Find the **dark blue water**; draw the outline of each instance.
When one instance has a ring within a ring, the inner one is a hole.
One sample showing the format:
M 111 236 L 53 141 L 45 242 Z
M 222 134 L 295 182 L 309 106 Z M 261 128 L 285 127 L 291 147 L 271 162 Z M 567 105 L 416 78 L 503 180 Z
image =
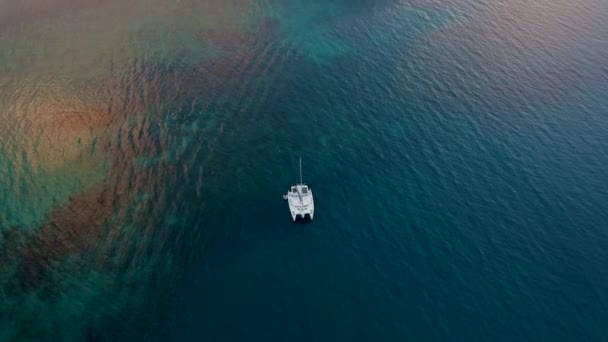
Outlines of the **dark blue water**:
M 299 341 L 503 340 L 608 341 L 608 21 L 608 5 L 599 0 L 525 2 L 517 0 L 486 1 L 261 1 L 153 3 L 112 1 L 95 5 L 62 0 L 53 4 L 34 0 L 21 4 L 0 5 L 0 341 L 58 340 Z M 297 178 L 298 155 L 303 158 L 304 178 L 315 193 L 315 221 L 293 224 L 283 194 Z

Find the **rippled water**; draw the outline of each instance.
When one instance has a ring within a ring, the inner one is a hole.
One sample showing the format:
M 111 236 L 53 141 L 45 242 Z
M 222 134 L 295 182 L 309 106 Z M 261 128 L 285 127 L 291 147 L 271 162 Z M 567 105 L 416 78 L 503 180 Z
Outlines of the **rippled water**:
M 608 20 L 608 6 L 603 0 L 551 1 L 494 0 L 348 1 L 144 1 L 89 3 L 71 0 L 0 2 L 0 341 L 81 340 L 375 340 L 608 340 Z M 281 195 L 296 178 L 298 154 L 304 159 L 304 177 L 314 190 L 317 209 L 314 222 L 293 225 Z

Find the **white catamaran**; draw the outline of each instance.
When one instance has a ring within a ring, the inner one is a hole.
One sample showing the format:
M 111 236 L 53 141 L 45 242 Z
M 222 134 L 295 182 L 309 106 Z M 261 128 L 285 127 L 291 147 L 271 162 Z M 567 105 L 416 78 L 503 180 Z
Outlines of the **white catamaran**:
M 283 197 L 288 200 L 289 206 L 293 221 L 295 222 L 299 215 L 300 219 L 304 219 L 308 216 L 312 220 L 314 217 L 314 203 L 312 190 L 302 182 L 302 163 L 300 157 L 300 183 L 292 186 L 289 192 L 285 195 Z

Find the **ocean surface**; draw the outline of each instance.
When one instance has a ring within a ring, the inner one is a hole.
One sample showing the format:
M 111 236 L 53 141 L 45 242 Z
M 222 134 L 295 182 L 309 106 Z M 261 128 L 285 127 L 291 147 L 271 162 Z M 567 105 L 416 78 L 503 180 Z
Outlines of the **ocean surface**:
M 608 3 L 604 0 L 283 0 L 132 1 L 0 0 L 0 341 L 608 341 Z M 304 179 L 315 192 L 315 221 L 293 224 L 283 195 L 298 178 L 298 157 L 302 156 Z

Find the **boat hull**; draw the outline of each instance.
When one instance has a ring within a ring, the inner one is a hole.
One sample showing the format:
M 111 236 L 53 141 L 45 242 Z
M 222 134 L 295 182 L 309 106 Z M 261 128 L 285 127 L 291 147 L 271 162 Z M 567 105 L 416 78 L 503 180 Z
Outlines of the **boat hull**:
M 294 222 L 299 218 L 302 219 L 308 219 L 312 220 L 314 217 L 314 200 L 312 190 L 307 186 L 303 184 L 296 184 L 298 185 L 292 186 L 291 190 L 284 197 L 288 202 L 291 215 Z
M 292 218 L 293 222 L 300 221 L 312 221 L 314 217 L 314 214 L 310 213 L 300 214 L 293 214 L 292 212 Z

